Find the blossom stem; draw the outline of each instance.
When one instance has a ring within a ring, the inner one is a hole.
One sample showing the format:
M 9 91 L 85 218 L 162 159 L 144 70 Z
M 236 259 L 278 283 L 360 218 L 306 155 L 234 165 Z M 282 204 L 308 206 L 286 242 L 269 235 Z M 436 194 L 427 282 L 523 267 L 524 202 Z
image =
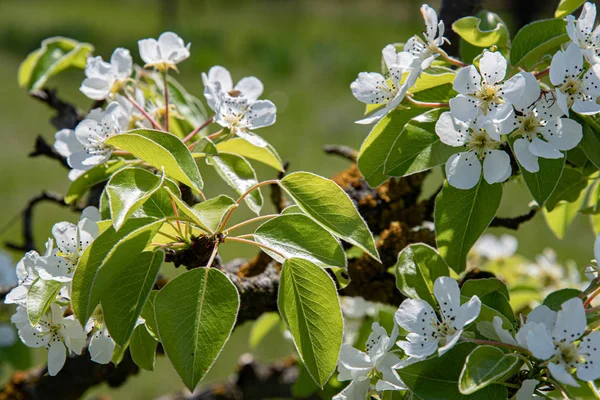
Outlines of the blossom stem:
M 237 206 L 239 206 L 245 197 L 246 197 L 253 191 L 263 186 L 279 183 L 279 180 L 270 180 L 264 181 L 252 186 L 245 192 L 244 192 L 236 202 Z M 227 224 L 233 213 L 238 207 L 232 207 L 229 211 L 221 223 L 216 232 L 221 232 Z
M 503 347 L 523 353 L 529 354 L 529 351 L 521 347 L 497 341 L 486 340 L 474 339 L 465 337 L 461 337 L 461 340 L 478 344 L 495 346 L 502 347 Z
M 164 90 L 165 112 L 165 129 L 168 133 L 169 131 L 169 101 L 168 80 L 168 70 L 163 71 Z
M 229 237 L 225 240 L 235 242 L 244 243 L 259 247 L 270 251 L 276 254 L 277 254 L 283 258 L 285 258 L 285 255 L 271 247 L 254 241 L 238 237 Z
M 428 108 L 440 108 L 449 107 L 449 103 L 433 102 L 422 102 L 414 99 L 407 95 L 406 99 L 411 103 L 419 107 Z
M 215 115 L 213 115 L 204 122 L 203 124 L 196 128 L 186 136 L 183 140 L 184 143 L 186 143 L 192 139 L 196 134 L 209 125 L 213 122 L 214 116 Z
M 113 150 L 112 153 L 113 155 L 122 156 L 128 156 L 132 155 L 132 153 L 127 151 L 121 150 Z
M 179 217 L 179 215 L 177 207 L 173 199 L 173 198 L 170 197 L 170 201 L 175 215 L 177 217 Z M 178 228 L 178 232 L 182 237 L 183 235 L 182 230 L 179 218 L 177 218 L 176 221 L 176 223 Z
M 564 399 L 568 400 L 571 399 L 575 399 L 575 398 L 564 386 L 560 384 L 555 380 L 548 378 L 547 377 L 547 381 L 557 388 L 558 388 L 564 398 Z
M 143 107 L 136 102 L 129 94 L 125 92 L 125 96 L 128 101 L 148 120 L 155 129 L 159 130 L 163 130 L 162 126 L 157 122 L 145 111 Z
M 585 307 L 589 306 L 596 296 L 597 297 L 600 293 L 600 288 L 596 288 L 588 297 L 584 303 L 584 307 Z
M 249 224 L 263 220 L 273 218 L 278 216 L 280 214 L 269 214 L 267 215 L 259 216 L 242 222 L 235 225 L 227 229 L 228 233 L 234 230 L 242 227 Z
M 444 60 L 453 65 L 459 66 L 460 67 L 464 67 L 469 65 L 459 60 L 449 56 L 446 54 L 442 52 L 441 55 Z
M 206 268 L 210 268 L 213 262 L 216 257 L 218 250 L 219 245 L 219 241 L 218 240 L 215 244 L 215 245 L 211 254 L 210 258 L 207 263 Z
M 542 78 L 548 74 L 550 70 L 549 66 L 548 68 L 545 69 L 541 71 L 534 73 L 534 76 L 538 79 Z

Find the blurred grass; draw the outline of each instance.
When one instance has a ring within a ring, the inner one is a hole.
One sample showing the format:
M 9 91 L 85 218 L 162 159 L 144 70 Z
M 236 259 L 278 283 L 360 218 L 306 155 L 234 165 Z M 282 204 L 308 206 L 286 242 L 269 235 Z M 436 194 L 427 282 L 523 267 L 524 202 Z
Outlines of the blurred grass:
M 157 36 L 168 26 L 192 44 L 192 58 L 181 64 L 178 78 L 191 93 L 202 97 L 201 73 L 217 63 L 230 69 L 235 81 L 246 75 L 258 76 L 265 85 L 264 97 L 273 100 L 278 108 L 278 122 L 272 127 L 262 129 L 261 134 L 275 146 L 292 170 L 308 170 L 328 177 L 346 167 L 348 162 L 324 154 L 321 150 L 324 144 L 338 143 L 358 148 L 369 128 L 352 123 L 362 114 L 363 106 L 352 97 L 348 86 L 360 71 L 377 71 L 380 64 L 380 50 L 388 43 L 402 41 L 423 29 L 418 10 L 421 2 L 384 0 L 240 1 L 180 1 L 176 21 L 163 21 L 157 2 L 134 0 L 122 1 L 4 0 L 0 4 L 0 111 L 1 129 L 0 226 L 7 224 L 18 214 L 28 199 L 43 190 L 65 192 L 68 187 L 65 169 L 51 160 L 26 158 L 38 133 L 51 141 L 54 131 L 48 121 L 51 114 L 47 108 L 31 99 L 16 84 L 16 72 L 20 61 L 47 36 L 62 35 L 96 45 L 96 53 L 107 59 L 115 47 L 127 47 L 138 60 L 137 39 Z M 556 248 L 560 260 L 573 259 L 581 266 L 592 258 L 592 234 L 587 221 L 579 217 L 563 242 L 554 238 L 540 215 L 518 231 L 521 253 L 531 259 L 545 247 Z M 108 393 L 116 399 L 149 399 L 182 388 L 181 382 L 163 356 L 158 358 L 156 373 L 143 372 L 131 379 L 120 390 L 96 389 L 92 393 Z M 249 325 L 237 330 L 211 373 L 214 379 L 225 376 L 232 368 L 238 355 L 247 350 L 245 344 Z M 35 212 L 37 246 L 41 248 L 53 223 L 64 219 L 75 220 L 76 216 L 54 205 L 40 205 Z M 74 70 L 51 81 L 49 86 L 58 88 L 61 96 L 87 109 L 92 103 L 77 91 L 84 73 Z M 500 216 L 514 216 L 526 212 L 529 195 L 521 182 L 506 185 Z M 225 259 L 250 256 L 256 253 L 251 248 L 228 245 L 223 255 Z M 20 220 L 3 233 L 0 240 L 20 241 Z M 208 176 L 207 190 L 211 196 L 220 192 L 224 187 Z M 258 167 L 259 178 L 271 179 L 275 173 L 267 168 Z M 435 188 L 438 173 L 429 184 Z M 168 275 L 175 271 L 169 265 Z

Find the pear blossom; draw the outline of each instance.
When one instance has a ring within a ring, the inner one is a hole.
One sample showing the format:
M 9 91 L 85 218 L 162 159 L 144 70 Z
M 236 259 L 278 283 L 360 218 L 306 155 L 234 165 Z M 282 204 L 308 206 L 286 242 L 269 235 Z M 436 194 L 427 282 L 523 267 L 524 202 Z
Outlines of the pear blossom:
M 493 327 L 496 334 L 501 342 L 528 349 L 528 335 L 530 331 L 533 331 L 536 326 L 540 324 L 544 325 L 547 329 L 551 330 L 556 318 L 556 312 L 544 305 L 539 305 L 528 314 L 525 321 L 521 315 L 521 326 L 514 336 L 507 330 L 503 328 L 503 320 L 496 315 L 493 320 Z
M 515 396 L 515 400 L 530 400 L 539 398 L 543 398 L 534 394 L 537 386 L 540 382 L 534 379 L 527 379 L 522 382 L 521 387 L 517 392 Z
M 512 104 L 518 100 L 525 90 L 525 79 L 520 73 L 504 81 L 508 65 L 506 60 L 501 53 L 488 51 L 483 54 L 479 64 L 479 71 L 472 65 L 460 69 L 455 78 L 453 87 L 460 94 L 450 100 L 451 113 L 454 117 L 464 121 L 476 119 L 478 115 L 483 114 L 490 121 L 496 123 L 503 121 L 513 113 Z
M 421 69 L 425 69 L 429 67 L 436 57 L 437 57 L 444 51 L 439 48 L 445 42 L 449 43 L 448 39 L 443 36 L 445 28 L 443 20 L 438 22 L 438 17 L 434 9 L 425 4 L 420 9 L 426 25 L 426 31 L 424 32 L 425 42 L 417 35 L 410 38 L 403 49 L 416 56 L 421 62 Z
M 10 324 L 6 323 L 0 323 L 0 347 L 9 347 L 16 343 L 17 339 L 17 335 L 14 329 Z
M 343 343 L 348 344 L 353 344 L 358 337 L 359 331 L 365 317 L 370 316 L 375 316 L 378 311 L 376 304 L 372 302 L 365 300 L 361 297 L 343 296 L 340 299 L 340 304 L 344 319 Z
M 148 119 L 125 97 L 121 95 L 117 95 L 115 99 L 117 103 L 119 103 L 124 114 L 128 119 L 128 125 L 126 130 L 129 130 L 139 128 L 152 128 L 152 125 Z M 143 92 L 137 87 L 134 92 L 134 98 L 136 103 L 141 107 L 145 109 L 146 107 L 146 101 Z
M 498 237 L 491 234 L 484 234 L 480 238 L 473 247 L 473 251 L 489 260 L 497 260 L 509 258 L 516 253 L 518 246 L 518 240 L 513 236 L 505 234 Z
M 218 104 L 223 101 L 225 96 L 229 96 L 236 97 L 241 96 L 247 99 L 249 103 L 256 102 L 263 92 L 264 87 L 261 81 L 255 77 L 243 77 L 234 87 L 230 72 L 225 68 L 221 66 L 214 66 L 206 73 L 202 73 L 202 80 L 205 87 L 204 94 L 208 105 L 213 111 L 217 111 Z
M 46 347 L 48 350 L 48 372 L 50 376 L 55 376 L 63 367 L 68 353 L 81 354 L 86 342 L 86 336 L 81 325 L 77 319 L 72 315 L 65 317 L 64 314 L 68 307 L 62 307 L 56 303 L 52 303 L 49 310 L 42 318 L 38 324 L 32 326 L 29 321 L 26 307 L 21 306 L 17 307 L 17 312 L 11 317 L 11 321 L 15 324 L 19 331 L 19 336 L 22 342 L 29 347 Z
M 124 132 L 128 129 L 130 118 L 118 102 L 114 101 L 109 104 L 100 117 L 98 114 L 94 114 L 77 125 L 74 132 L 63 130 L 57 132 L 55 147 L 59 152 L 63 151 L 67 155 L 67 162 L 73 169 L 85 171 L 105 162 L 111 157 L 112 149 L 104 143 L 107 139 L 117 134 Z
M 191 43 L 185 44 L 182 38 L 172 32 L 164 32 L 159 36 L 158 40 L 152 39 L 143 39 L 138 42 L 139 48 L 140 56 L 145 63 L 145 68 L 149 67 L 153 67 L 159 70 L 164 71 L 171 69 L 177 70 L 176 65 L 190 56 L 190 50 Z
M 550 329 L 544 324 L 537 324 L 527 333 L 527 345 L 533 356 L 541 360 L 548 361 L 548 368 L 551 375 L 560 382 L 572 386 L 580 386 L 572 375 L 574 372 L 579 379 L 586 381 L 590 381 L 600 378 L 600 331 L 596 331 L 584 336 L 587 323 L 583 301 L 579 298 L 572 298 L 563 303 L 560 310 L 556 313 L 556 318 Z
M 511 174 L 510 156 L 504 151 L 497 149 L 500 145 L 500 134 L 506 133 L 501 129 L 506 126 L 490 124 L 482 115 L 478 119 L 466 122 L 457 118 L 450 112 L 444 112 L 437 121 L 435 127 L 436 133 L 440 138 L 441 142 L 454 147 L 465 147 L 466 151 L 452 155 L 446 163 L 445 168 L 449 184 L 460 189 L 469 189 L 473 187 L 479 182 L 483 166 L 483 176 L 488 183 L 492 184 L 505 181 Z
M 518 112 L 503 122 L 508 130 L 515 129 L 512 136 L 521 136 L 514 143 L 514 149 L 515 155 L 520 164 L 528 171 L 534 173 L 539 171 L 538 158 L 556 159 L 564 157 L 563 151 L 570 150 L 577 146 L 583 136 L 583 131 L 581 125 L 575 121 L 567 118 L 560 118 L 565 114 L 554 98 L 554 93 L 542 94 L 537 79 L 530 73 L 522 73 L 526 82 L 526 89 L 523 93 L 522 97 L 512 104 Z
M 276 107 L 270 100 L 263 100 L 251 101 L 243 96 L 225 96 L 216 107 L 215 120 L 221 126 L 230 130 L 232 134 L 236 135 L 254 145 L 260 147 L 265 147 L 269 144 L 259 136 L 255 134 L 252 130 L 256 129 L 274 124 L 276 119 Z
M 88 347 L 92 361 L 101 364 L 108 364 L 112 359 L 113 353 L 116 345 L 114 341 L 111 337 L 105 325 L 103 325 L 100 329 L 96 330 L 91 337 Z
M 373 72 L 361 72 L 358 77 L 351 85 L 351 89 L 354 96 L 363 103 L 383 106 L 381 109 L 376 111 L 367 117 L 355 122 L 361 124 L 370 124 L 378 121 L 399 105 L 404 98 L 407 92 L 415 83 L 421 71 L 421 60 L 407 51 L 397 52 L 394 46 L 390 44 L 382 50 L 383 58 L 386 68 L 385 76 L 379 73 Z M 402 79 L 405 74 L 407 74 L 404 82 Z
M 133 65 L 133 61 L 129 50 L 122 48 L 117 48 L 111 56 L 110 63 L 103 61 L 102 56 L 90 57 L 87 60 L 85 71 L 86 78 L 82 83 L 80 90 L 88 97 L 94 100 L 103 100 L 120 91 L 132 73 Z
M 41 278 L 45 280 L 52 280 L 62 282 L 70 282 L 76 266 L 82 253 L 99 234 L 97 222 L 101 219 L 100 214 L 97 208 L 90 206 L 83 210 L 79 223 L 76 225 L 69 222 L 60 222 L 54 225 L 52 229 L 54 240 L 49 239 L 46 245 L 46 253 L 43 257 L 39 257 L 36 262 L 36 268 Z M 53 247 L 56 242 L 56 248 Z
M 363 400 L 369 391 L 371 376 L 381 377 L 374 386 L 377 391 L 406 389 L 395 369 L 405 366 L 398 356 L 392 352 L 398 333 L 398 328 L 395 324 L 390 337 L 384 328 L 375 321 L 372 325 L 372 331 L 366 343 L 366 353 L 348 345 L 342 345 L 338 361 L 339 381 L 353 380 L 342 392 L 333 399 Z
M 35 280 L 39 277 L 36 266 L 39 255 L 36 251 L 28 251 L 18 263 L 16 267 L 16 273 L 18 280 L 18 284 L 5 296 L 4 303 L 7 304 L 15 304 L 24 306 L 26 304 L 27 296 L 29 289 Z
M 438 316 L 430 304 L 421 299 L 406 299 L 395 314 L 395 320 L 398 325 L 410 333 L 406 336 L 407 341 L 400 341 L 396 343 L 408 356 L 420 359 L 424 358 L 438 351 L 439 355 L 442 355 L 453 347 L 459 340 L 464 328 L 478 317 L 481 307 L 481 301 L 477 296 L 473 296 L 467 303 L 461 305 L 460 290 L 457 281 L 449 277 L 438 277 L 434 283 L 434 294 L 440 308 L 440 315 Z
M 18 277 L 11 257 L 4 253 L 0 253 L 0 290 L 4 292 L 18 285 Z
M 600 106 L 596 101 L 600 93 L 600 64 L 593 65 L 585 72 L 583 66 L 584 61 L 582 50 L 575 44 L 571 42 L 565 51 L 559 51 L 553 56 L 550 68 L 550 81 L 556 87 L 555 91 L 556 101 L 561 110 L 565 115 L 569 115 L 569 108 L 580 114 L 589 115 L 600 113 Z
M 594 29 L 594 25 L 596 17 L 596 7 L 594 3 L 586 2 L 578 19 L 571 15 L 566 16 L 567 26 L 567 32 L 572 42 L 579 46 L 587 60 L 592 64 L 600 63 L 600 26 Z

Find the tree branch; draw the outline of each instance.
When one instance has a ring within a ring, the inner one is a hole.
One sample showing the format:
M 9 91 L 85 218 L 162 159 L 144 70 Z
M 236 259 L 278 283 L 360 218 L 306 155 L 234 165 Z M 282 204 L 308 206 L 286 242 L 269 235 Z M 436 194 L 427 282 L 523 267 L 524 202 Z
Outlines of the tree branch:
M 34 150 L 27 155 L 32 158 L 36 157 L 43 156 L 56 160 L 65 168 L 70 169 L 70 167 L 67 162 L 66 158 L 61 155 L 39 134 L 36 139 Z
M 56 111 L 56 115 L 49 121 L 58 129 L 74 129 L 81 120 L 83 120 L 84 116 L 76 107 L 69 103 L 65 102 L 58 97 L 56 90 L 44 88 L 33 92 L 30 95 L 34 98 L 48 105 L 48 106 Z
M 508 229 L 517 230 L 522 223 L 529 221 L 534 218 L 537 213 L 539 209 L 537 208 L 532 208 L 528 213 L 517 217 L 507 218 L 495 217 L 490 224 L 490 227 L 503 227 Z

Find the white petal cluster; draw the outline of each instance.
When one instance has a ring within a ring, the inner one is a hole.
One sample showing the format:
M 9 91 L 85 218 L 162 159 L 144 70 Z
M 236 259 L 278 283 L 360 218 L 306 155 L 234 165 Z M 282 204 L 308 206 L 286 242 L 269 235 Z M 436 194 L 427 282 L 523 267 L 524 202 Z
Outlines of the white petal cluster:
M 213 66 L 207 74 L 203 72 L 202 77 L 205 88 L 204 92 L 208 105 L 215 113 L 214 121 L 239 137 L 258 147 L 266 147 L 268 143 L 252 131 L 256 129 L 273 125 L 276 120 L 276 107 L 270 100 L 258 100 L 263 91 L 263 83 L 256 77 L 244 77 L 234 87 L 230 72 L 221 66 Z
M 485 234 L 480 237 L 473 247 L 474 252 L 490 261 L 500 260 L 508 258 L 512 256 L 516 253 L 518 246 L 518 240 L 513 236 L 506 234 L 497 237 L 491 234 Z
M 408 40 L 404 48 L 404 50 L 416 56 L 421 62 L 421 69 L 425 69 L 429 67 L 436 57 L 438 57 L 443 51 L 440 47 L 449 40 L 444 37 L 445 26 L 443 21 L 439 21 L 435 10 L 424 3 L 420 10 L 426 25 L 426 30 L 424 33 L 424 40 L 415 35 Z
M 190 56 L 190 50 L 191 43 L 185 44 L 182 38 L 172 32 L 164 32 L 159 36 L 158 40 L 154 39 L 143 39 L 138 42 L 140 56 L 145 63 L 145 67 L 152 67 L 165 72 L 171 69 L 177 70 L 176 65 Z
M 110 63 L 104 61 L 100 56 L 88 58 L 85 70 L 86 79 L 82 83 L 80 89 L 86 96 L 94 100 L 104 100 L 119 92 L 125 84 L 127 79 L 130 77 L 133 69 L 133 61 L 129 50 L 122 48 L 117 48 L 113 53 L 111 57 Z
M 596 6 L 594 3 L 586 2 L 583 7 L 580 17 L 576 20 L 572 15 L 566 16 L 567 26 L 567 32 L 572 42 L 579 46 L 588 62 L 591 64 L 596 64 L 600 62 L 600 26 L 594 27 L 596 16 Z

